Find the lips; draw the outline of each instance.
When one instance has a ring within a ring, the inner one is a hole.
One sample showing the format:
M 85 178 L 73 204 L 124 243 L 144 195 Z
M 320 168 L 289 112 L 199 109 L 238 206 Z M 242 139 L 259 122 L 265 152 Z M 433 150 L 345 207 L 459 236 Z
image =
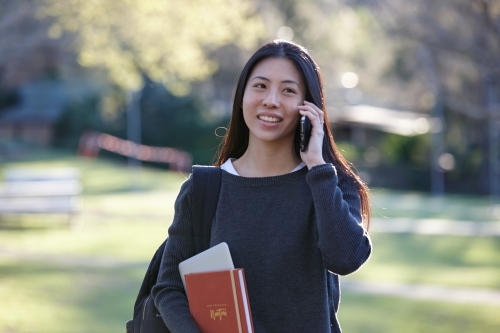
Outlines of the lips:
M 266 122 L 273 123 L 278 123 L 284 120 L 282 118 L 269 116 L 259 115 L 258 118 L 259 119 Z

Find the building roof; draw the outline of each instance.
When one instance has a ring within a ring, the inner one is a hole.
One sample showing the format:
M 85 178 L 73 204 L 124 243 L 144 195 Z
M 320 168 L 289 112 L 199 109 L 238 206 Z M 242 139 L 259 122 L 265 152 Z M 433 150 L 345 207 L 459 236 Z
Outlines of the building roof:
M 329 112 L 330 121 L 335 124 L 346 124 L 375 129 L 385 132 L 406 136 L 410 136 L 428 133 L 430 129 L 430 116 L 425 114 L 409 111 L 404 111 L 379 107 L 363 104 L 359 104 L 335 109 Z
M 69 99 L 76 95 L 81 95 L 82 92 L 89 91 L 88 86 L 60 81 L 50 80 L 43 80 L 29 83 L 20 87 L 19 92 L 21 102 L 17 105 L 0 110 L 0 123 L 47 123 L 51 124 L 57 122 L 63 113 L 65 105 Z

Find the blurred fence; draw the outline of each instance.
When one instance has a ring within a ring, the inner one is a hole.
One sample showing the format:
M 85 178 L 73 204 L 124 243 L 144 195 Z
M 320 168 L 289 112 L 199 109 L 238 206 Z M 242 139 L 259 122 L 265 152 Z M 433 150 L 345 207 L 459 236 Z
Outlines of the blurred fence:
M 118 138 L 107 134 L 95 132 L 85 132 L 80 139 L 78 149 L 78 154 L 89 157 L 96 157 L 101 149 L 125 156 L 134 158 L 138 160 L 148 162 L 167 163 L 172 170 L 191 172 L 190 171 L 192 164 L 192 156 L 186 152 L 172 148 L 164 147 L 154 147 L 138 144 L 131 141 Z

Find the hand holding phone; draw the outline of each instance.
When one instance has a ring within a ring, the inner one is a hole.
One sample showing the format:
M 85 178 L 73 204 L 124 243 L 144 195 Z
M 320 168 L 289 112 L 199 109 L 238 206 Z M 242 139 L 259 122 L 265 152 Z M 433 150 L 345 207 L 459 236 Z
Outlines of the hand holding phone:
M 301 152 L 305 152 L 307 148 L 311 135 L 312 126 L 309 118 L 305 116 L 301 116 L 300 121 L 300 150 Z

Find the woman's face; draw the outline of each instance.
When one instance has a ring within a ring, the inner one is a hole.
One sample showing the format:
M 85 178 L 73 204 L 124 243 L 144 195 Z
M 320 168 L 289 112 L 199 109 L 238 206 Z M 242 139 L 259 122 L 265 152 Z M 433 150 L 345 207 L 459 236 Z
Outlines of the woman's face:
M 249 143 L 255 140 L 271 143 L 293 144 L 294 136 L 300 117 L 298 106 L 303 104 L 306 92 L 306 86 L 301 74 L 290 60 L 281 58 L 268 58 L 259 62 L 254 68 L 250 75 L 245 88 L 242 105 L 244 120 L 249 129 Z

